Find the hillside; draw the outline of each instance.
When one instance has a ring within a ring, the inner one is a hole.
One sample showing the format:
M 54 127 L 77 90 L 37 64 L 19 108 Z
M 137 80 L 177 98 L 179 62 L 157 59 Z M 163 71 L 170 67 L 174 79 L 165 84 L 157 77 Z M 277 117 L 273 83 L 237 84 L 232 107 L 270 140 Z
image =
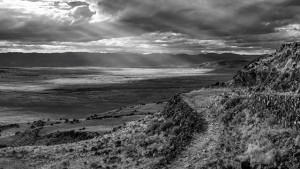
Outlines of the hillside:
M 255 90 L 260 91 L 264 90 L 287 91 L 299 92 L 300 86 L 299 87 L 300 81 L 300 42 L 296 42 L 294 43 L 290 43 L 284 44 L 274 53 L 260 58 L 254 61 L 243 69 L 239 71 L 233 80 L 233 84 L 240 86 L 252 86 Z
M 155 169 L 166 168 L 187 169 L 210 168 L 233 169 L 300 169 L 300 96 L 296 93 L 299 81 L 296 77 L 298 73 L 298 61 L 299 42 L 284 45 L 272 55 L 262 57 L 254 61 L 238 72 L 231 82 L 232 86 L 210 88 L 179 94 L 170 99 L 162 111 L 135 122 L 131 122 L 115 128 L 107 134 L 87 140 L 73 143 L 48 146 L 26 146 L 13 148 L 9 147 L 0 149 L 0 167 L 15 166 L 14 168 L 68 168 L 72 169 L 83 168 L 132 168 Z M 288 85 L 283 89 L 281 84 Z
M 147 169 L 158 168 L 176 168 L 180 169 L 199 168 L 240 168 L 244 169 L 259 168 L 271 168 L 298 169 L 300 165 L 300 144 L 299 121 L 295 110 L 299 104 L 299 98 L 292 95 L 284 95 L 279 93 L 269 94 L 251 94 L 243 90 L 224 89 L 205 89 L 175 96 L 169 102 L 164 111 L 137 121 L 118 127 L 108 134 L 88 140 L 74 143 L 50 146 L 30 146 L 0 149 L 0 167 L 13 166 L 27 169 L 36 168 L 69 168 L 73 169 L 82 168 L 142 168 Z
M 200 132 L 204 127 L 204 123 L 200 115 L 195 112 L 182 100 L 181 96 L 178 95 L 171 99 L 163 112 L 150 116 L 135 122 L 128 123 L 116 128 L 110 133 L 100 137 L 76 143 L 51 146 L 34 146 L 0 149 L 0 166 L 4 164 L 1 159 L 11 158 L 5 165 L 15 165 L 15 161 L 22 162 L 15 167 L 32 168 L 106 168 L 163 168 L 175 158 L 177 154 L 181 152 L 185 146 L 189 144 L 194 133 Z
M 223 60 L 227 61 L 238 60 L 252 60 L 258 57 L 258 55 L 240 55 L 228 53 L 222 54 L 214 54 L 214 53 L 194 55 L 180 54 L 146 54 L 148 55 L 129 53 L 0 53 L 0 67 L 63 67 L 86 66 L 91 66 L 114 67 L 160 67 L 185 66 Z

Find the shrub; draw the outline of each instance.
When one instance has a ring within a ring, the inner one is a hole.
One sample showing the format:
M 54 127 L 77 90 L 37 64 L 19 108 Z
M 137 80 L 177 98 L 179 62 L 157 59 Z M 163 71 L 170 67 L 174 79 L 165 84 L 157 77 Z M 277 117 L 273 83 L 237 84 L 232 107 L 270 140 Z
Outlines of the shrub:
M 235 107 L 240 104 L 243 100 L 243 98 L 241 97 L 234 97 L 236 98 L 228 99 L 228 100 L 225 105 L 225 109 L 230 109 Z
M 277 124 L 277 121 L 275 117 L 270 117 L 265 120 L 267 124 L 271 126 Z
M 174 124 L 173 120 L 169 118 L 170 119 L 165 120 L 167 121 L 163 123 L 160 125 L 159 131 L 166 131 L 174 125 Z
M 117 140 L 116 142 L 115 140 L 115 145 L 116 147 L 120 147 L 122 145 L 122 141 L 121 140 Z
M 137 150 L 134 145 L 130 145 L 126 147 L 125 146 L 124 150 L 127 156 L 129 157 L 133 157 L 137 154 Z
M 287 78 L 291 75 L 287 72 L 285 72 L 283 75 L 284 78 Z
M 179 126 L 175 126 L 174 128 L 173 126 L 172 133 L 172 134 L 176 135 L 180 134 L 180 127 Z
M 232 120 L 233 124 L 237 124 L 241 123 L 245 121 L 245 116 L 244 112 L 240 112 L 236 115 L 235 116 L 233 122 Z
M 106 162 L 109 164 L 121 163 L 122 159 L 120 157 L 114 156 L 113 157 L 109 157 Z
M 155 132 L 157 128 L 158 129 L 160 127 L 160 123 L 156 121 L 157 122 L 152 122 L 145 131 L 146 134 L 151 134 Z
M 90 166 L 90 168 L 95 169 L 99 166 L 95 163 L 92 163 Z
M 6 148 L 7 146 L 8 145 L 4 145 L 0 144 L 0 150 L 2 148 Z

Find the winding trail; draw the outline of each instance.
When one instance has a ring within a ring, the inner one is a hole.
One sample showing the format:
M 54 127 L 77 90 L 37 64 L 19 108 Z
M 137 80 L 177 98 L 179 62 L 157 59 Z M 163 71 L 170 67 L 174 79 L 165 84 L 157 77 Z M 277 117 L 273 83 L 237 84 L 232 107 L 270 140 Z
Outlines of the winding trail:
M 194 140 L 186 150 L 180 154 L 176 161 L 175 161 L 168 167 L 174 169 L 182 169 L 187 168 L 189 169 L 200 168 L 205 165 L 209 161 L 211 161 L 211 159 L 215 158 L 214 154 L 218 140 L 221 135 L 221 132 L 223 127 L 213 113 L 209 111 L 211 107 L 222 93 L 229 92 L 232 90 L 226 89 L 209 89 L 203 90 L 195 91 L 182 95 L 184 101 L 190 105 L 193 109 L 199 113 L 206 119 L 207 125 L 207 129 L 203 132 L 196 135 L 195 136 Z

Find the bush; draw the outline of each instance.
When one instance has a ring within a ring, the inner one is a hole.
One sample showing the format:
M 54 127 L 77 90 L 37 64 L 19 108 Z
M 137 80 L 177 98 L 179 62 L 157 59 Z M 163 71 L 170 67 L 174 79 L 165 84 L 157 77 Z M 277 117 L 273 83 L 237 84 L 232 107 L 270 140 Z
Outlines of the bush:
M 128 157 L 132 157 L 136 156 L 137 152 L 137 150 L 134 145 L 130 145 L 124 148 L 125 153 Z
M 169 118 L 170 119 L 165 120 L 167 121 L 165 122 L 160 125 L 159 132 L 162 131 L 166 131 L 174 125 L 174 124 L 173 120 Z
M 265 120 L 267 124 L 271 126 L 277 124 L 277 121 L 275 117 L 270 117 Z
M 243 100 L 243 98 L 241 97 L 234 97 L 236 98 L 228 99 L 225 105 L 225 109 L 230 109 L 235 107 L 240 104 Z
M 291 75 L 287 72 L 283 74 L 284 79 L 285 78 L 287 78 Z
M 0 144 L 0 150 L 2 148 L 6 148 L 7 146 L 8 145 L 4 145 Z
M 90 168 L 95 169 L 98 167 L 97 163 L 92 163 L 90 166 Z
M 245 121 L 246 119 L 245 120 L 245 116 L 244 112 L 240 112 L 236 115 L 235 116 L 232 122 L 234 124 L 239 124 Z
M 174 128 L 173 126 L 172 133 L 172 134 L 176 135 L 180 134 L 180 127 L 179 126 L 175 126 Z
M 153 134 L 156 130 L 157 129 L 160 127 L 160 123 L 156 121 L 157 122 L 152 122 L 145 131 L 146 134 Z

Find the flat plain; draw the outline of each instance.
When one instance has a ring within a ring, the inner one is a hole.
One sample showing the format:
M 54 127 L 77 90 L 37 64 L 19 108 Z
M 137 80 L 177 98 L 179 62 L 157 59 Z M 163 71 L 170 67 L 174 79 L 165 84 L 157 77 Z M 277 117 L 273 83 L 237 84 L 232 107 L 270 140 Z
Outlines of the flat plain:
M 2 68 L 0 77 L 0 114 L 1 118 L 0 123 L 19 123 L 30 122 L 43 119 L 49 119 L 74 118 L 78 119 L 85 118 L 94 114 L 100 114 L 112 110 L 130 106 L 156 102 L 165 102 L 176 93 L 197 89 L 207 86 L 216 82 L 225 82 L 232 78 L 234 71 L 213 72 L 209 69 L 179 68 L 166 69 L 112 68 L 47 68 Z

